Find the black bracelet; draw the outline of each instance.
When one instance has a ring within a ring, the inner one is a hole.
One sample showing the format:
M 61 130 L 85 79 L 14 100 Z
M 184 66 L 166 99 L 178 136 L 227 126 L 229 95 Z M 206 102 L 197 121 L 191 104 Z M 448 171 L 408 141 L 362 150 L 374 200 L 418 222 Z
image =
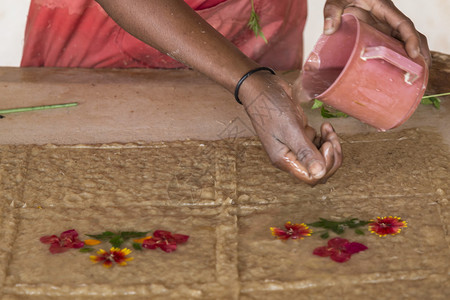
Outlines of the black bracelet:
M 244 81 L 250 76 L 255 73 L 259 71 L 263 71 L 264 70 L 268 71 L 274 75 L 276 75 L 275 74 L 274 70 L 268 67 L 261 67 L 251 70 L 244 75 L 238 82 L 236 86 L 234 95 L 237 102 L 242 105 L 242 103 L 239 98 L 239 90 Z

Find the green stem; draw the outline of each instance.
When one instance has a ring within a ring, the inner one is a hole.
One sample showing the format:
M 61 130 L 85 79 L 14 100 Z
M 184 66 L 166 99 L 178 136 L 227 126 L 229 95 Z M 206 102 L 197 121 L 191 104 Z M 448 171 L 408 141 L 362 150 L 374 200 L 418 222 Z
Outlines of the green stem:
M 421 98 L 424 99 L 435 97 L 440 97 L 450 95 L 450 92 L 445 93 L 432 95 L 425 96 Z
M 0 110 L 0 114 L 16 113 L 21 112 L 25 112 L 39 110 L 53 109 L 57 108 L 61 108 L 77 106 L 79 104 L 75 102 L 73 103 L 62 104 L 48 105 L 39 106 L 29 107 L 17 108 Z

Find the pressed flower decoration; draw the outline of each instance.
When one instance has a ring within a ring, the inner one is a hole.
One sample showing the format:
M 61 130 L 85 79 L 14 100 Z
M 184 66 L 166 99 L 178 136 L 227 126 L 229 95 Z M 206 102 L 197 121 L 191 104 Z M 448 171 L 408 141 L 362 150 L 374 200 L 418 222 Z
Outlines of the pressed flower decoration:
M 316 232 L 321 234 L 321 238 L 325 239 L 329 237 L 329 231 L 333 232 L 337 234 L 341 234 L 345 232 L 346 229 L 352 229 L 355 233 L 359 235 L 363 235 L 365 233 L 359 228 L 367 225 L 370 221 L 365 221 L 355 218 L 349 219 L 342 221 L 336 221 L 320 218 L 319 221 L 309 224 L 311 227 L 320 228 L 323 230 Z
M 369 231 L 378 235 L 381 237 L 385 237 L 387 235 L 395 235 L 401 232 L 402 228 L 406 228 L 408 224 L 399 217 L 394 217 L 390 216 L 388 217 L 379 217 L 378 216 L 376 220 L 372 220 L 369 224 Z
M 83 241 L 79 240 L 77 231 L 73 229 L 62 232 L 59 237 L 55 235 L 47 236 L 40 237 L 40 241 L 45 244 L 50 244 L 49 251 L 53 254 L 62 253 L 67 251 L 73 248 L 78 249 L 76 248 L 81 248 L 85 245 Z
M 272 233 L 272 235 L 281 240 L 295 239 L 299 239 L 301 240 L 305 238 L 306 237 L 311 236 L 312 232 L 312 231 L 307 225 L 303 223 L 299 224 L 293 224 L 290 222 L 286 222 L 284 226 L 285 226 L 286 230 L 281 229 L 276 227 L 271 227 L 270 229 Z
M 187 242 L 189 236 L 180 234 L 172 234 L 171 232 L 162 230 L 158 230 L 154 232 L 153 237 L 144 240 L 141 247 L 148 249 L 154 249 L 159 248 L 164 251 L 168 253 L 175 251 L 177 248 L 177 244 L 181 244 Z
M 355 242 L 350 242 L 347 240 L 342 238 L 336 237 L 328 241 L 327 246 L 319 247 L 314 250 L 312 254 L 323 257 L 330 257 L 333 261 L 341 263 L 348 261 L 352 255 L 357 253 L 369 249 L 365 245 Z
M 133 257 L 127 257 L 131 252 L 131 250 L 126 248 L 122 249 L 112 247 L 109 252 L 102 249 L 100 249 L 97 253 L 97 255 L 90 256 L 91 261 L 95 263 L 102 262 L 103 266 L 108 268 L 110 267 L 115 263 L 121 266 L 123 266 L 127 265 L 127 262 L 133 260 Z
M 96 254 L 90 256 L 90 260 L 95 263 L 100 263 L 104 266 L 109 268 L 116 264 L 120 266 L 126 266 L 128 262 L 135 258 L 127 256 L 133 251 L 128 248 L 122 248 L 123 244 L 128 243 L 137 251 L 141 251 L 144 249 L 154 249 L 159 248 L 168 253 L 175 251 L 178 245 L 188 242 L 189 236 L 181 234 L 174 234 L 168 231 L 160 230 L 156 230 L 152 236 L 147 234 L 150 232 L 140 232 L 128 231 L 118 232 L 106 231 L 100 234 L 85 234 L 90 238 L 83 241 L 79 240 L 79 235 L 76 230 L 72 229 L 59 234 L 60 236 L 54 235 L 41 237 L 40 241 L 45 244 L 50 244 L 50 253 L 55 254 L 65 252 L 71 249 L 79 249 L 80 252 L 92 252 L 96 251 Z M 103 249 L 93 248 L 106 242 L 112 246 L 109 251 Z
M 145 237 L 148 233 L 149 232 L 136 232 L 132 231 L 116 232 L 106 231 L 102 233 L 95 235 L 91 234 L 87 234 L 88 237 L 93 238 L 84 242 L 88 245 L 87 241 L 89 241 L 89 243 L 94 243 L 94 244 L 99 242 L 106 241 L 110 243 L 113 247 L 120 248 L 122 245 L 124 243 L 131 239 L 141 238 Z M 134 246 L 136 250 L 135 244 L 132 245 Z
M 319 234 L 322 239 L 328 239 L 331 233 L 340 235 L 348 230 L 352 230 L 356 235 L 364 235 L 364 231 L 360 228 L 367 226 L 369 231 L 383 237 L 387 235 L 395 235 L 401 232 L 402 228 L 407 228 L 407 223 L 399 217 L 391 217 L 378 217 L 374 220 L 367 221 L 355 218 L 347 219 L 342 221 L 330 220 L 321 217 L 317 222 L 309 223 L 297 223 L 293 224 L 289 221 L 285 223 L 285 230 L 275 227 L 270 227 L 270 231 L 274 237 L 285 241 L 289 239 L 299 239 L 301 240 L 314 234 Z M 326 246 L 322 246 L 314 249 L 313 254 L 322 257 L 330 257 L 333 261 L 341 263 L 346 262 L 350 259 L 352 255 L 368 249 L 366 245 L 356 242 L 350 242 L 349 240 L 339 237 L 334 237 L 329 240 Z M 313 232 L 309 227 L 318 228 L 318 230 Z

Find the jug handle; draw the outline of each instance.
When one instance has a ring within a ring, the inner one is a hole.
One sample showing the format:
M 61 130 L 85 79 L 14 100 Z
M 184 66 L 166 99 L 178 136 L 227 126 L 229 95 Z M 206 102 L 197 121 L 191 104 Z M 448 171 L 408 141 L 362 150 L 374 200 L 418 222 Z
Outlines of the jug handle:
M 382 59 L 391 64 L 405 71 L 405 83 L 412 85 L 415 80 L 417 80 L 423 71 L 423 67 L 410 59 L 386 47 L 382 46 L 378 46 L 376 47 L 368 47 L 364 49 L 361 54 L 361 59 L 365 61 L 369 59 Z

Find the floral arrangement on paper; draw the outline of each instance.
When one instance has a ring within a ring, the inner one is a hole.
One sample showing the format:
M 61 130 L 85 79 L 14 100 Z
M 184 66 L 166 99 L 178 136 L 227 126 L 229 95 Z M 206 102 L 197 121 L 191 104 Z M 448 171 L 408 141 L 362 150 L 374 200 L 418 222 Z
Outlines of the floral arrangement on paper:
M 135 258 L 128 255 L 133 252 L 132 248 L 136 251 L 142 251 L 146 249 L 154 250 L 158 248 L 167 253 L 175 252 L 180 244 L 186 243 L 189 239 L 189 235 L 177 234 L 162 230 L 153 231 L 153 235 L 149 235 L 149 232 L 140 232 L 128 231 L 118 232 L 106 231 L 100 234 L 85 234 L 89 238 L 81 241 L 78 233 L 74 228 L 61 233 L 60 235 L 52 235 L 44 236 L 40 238 L 41 243 L 50 244 L 49 251 L 52 254 L 59 254 L 73 249 L 77 249 L 83 253 L 89 253 L 96 252 L 88 258 L 95 264 L 100 263 L 105 267 L 109 268 L 115 265 L 125 266 Z M 107 250 L 98 247 L 105 243 L 109 243 L 111 247 Z M 123 244 L 129 244 L 127 249 Z
M 297 240 L 302 240 L 315 234 L 319 234 L 322 239 L 328 239 L 331 233 L 341 235 L 346 231 L 351 230 L 357 235 L 364 235 L 365 233 L 361 228 L 367 227 L 368 231 L 381 237 L 385 237 L 389 235 L 393 236 L 399 234 L 403 228 L 407 228 L 407 223 L 399 217 L 393 216 L 387 217 L 380 217 L 370 220 L 360 220 L 356 218 L 348 219 L 341 221 L 337 221 L 321 218 L 317 221 L 309 224 L 303 223 L 296 223 L 286 222 L 284 225 L 285 229 L 274 227 L 270 228 L 272 235 L 277 239 L 285 241 L 290 239 Z M 335 237 L 328 240 L 326 245 L 314 249 L 313 254 L 322 257 L 330 257 L 333 261 L 341 263 L 346 262 L 350 259 L 352 255 L 367 250 L 367 246 L 361 243 L 349 240 L 339 237 Z M 315 232 L 309 227 L 318 228 Z

